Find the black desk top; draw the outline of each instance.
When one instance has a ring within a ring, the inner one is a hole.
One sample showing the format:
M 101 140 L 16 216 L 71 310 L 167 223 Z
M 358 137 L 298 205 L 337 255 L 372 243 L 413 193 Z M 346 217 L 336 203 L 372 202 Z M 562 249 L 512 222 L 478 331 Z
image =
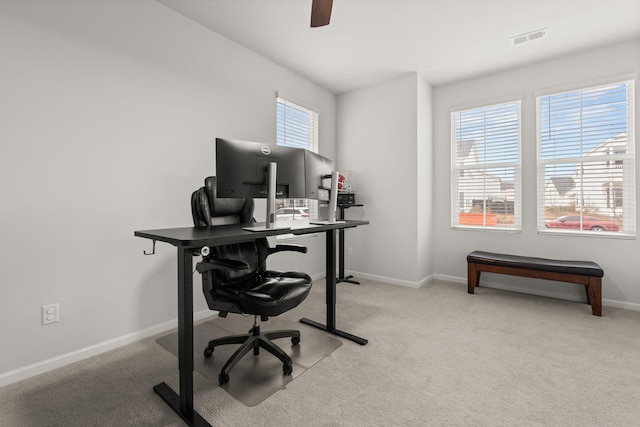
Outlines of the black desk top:
M 286 234 L 304 235 L 336 229 L 350 228 L 368 224 L 367 220 L 347 220 L 343 222 L 318 225 L 305 222 L 286 224 L 292 227 L 288 229 L 277 229 L 253 232 L 242 229 L 243 225 L 234 225 L 210 227 L 187 227 L 163 229 L 135 231 L 134 236 L 165 242 L 178 247 L 188 247 L 197 248 L 205 246 L 214 246 L 253 240 L 263 237 Z M 253 223 L 252 226 L 258 225 L 264 225 L 264 223 Z

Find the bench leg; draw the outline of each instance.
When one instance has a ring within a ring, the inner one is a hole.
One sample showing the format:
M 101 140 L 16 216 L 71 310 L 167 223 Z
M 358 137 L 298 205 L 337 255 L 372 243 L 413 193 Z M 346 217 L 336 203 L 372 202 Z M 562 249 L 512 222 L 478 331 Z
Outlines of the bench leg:
M 468 293 L 473 294 L 476 286 L 479 286 L 480 274 L 481 272 L 477 270 L 475 263 L 468 263 Z
M 602 288 L 601 281 L 602 281 L 600 277 L 591 277 L 589 280 L 589 284 L 586 286 L 587 298 L 588 303 L 592 306 L 592 314 L 596 316 L 602 316 L 602 306 L 601 302 L 602 296 Z

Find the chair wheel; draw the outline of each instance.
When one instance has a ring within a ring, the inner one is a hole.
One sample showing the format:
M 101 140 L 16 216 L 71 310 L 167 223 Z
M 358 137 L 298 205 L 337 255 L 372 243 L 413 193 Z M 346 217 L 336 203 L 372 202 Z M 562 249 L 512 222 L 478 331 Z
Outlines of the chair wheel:
M 222 385 L 223 385 L 229 382 L 229 375 L 225 373 L 220 373 L 219 376 L 219 384 Z
M 292 337 L 291 339 L 292 345 L 296 345 L 300 343 L 300 337 Z
M 283 374 L 286 376 L 288 376 L 292 374 L 292 369 L 293 371 L 292 364 L 283 364 Z
M 204 351 L 204 356 L 207 358 L 211 357 L 213 352 L 213 348 L 207 347 Z

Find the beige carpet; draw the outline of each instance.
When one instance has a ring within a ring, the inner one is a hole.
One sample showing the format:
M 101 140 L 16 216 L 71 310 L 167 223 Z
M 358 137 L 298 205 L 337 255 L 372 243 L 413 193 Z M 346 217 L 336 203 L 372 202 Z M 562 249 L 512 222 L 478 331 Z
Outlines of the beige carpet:
M 435 281 L 418 290 L 362 280 L 362 285 L 338 284 L 338 327 L 369 339 L 367 346 L 347 342 L 257 406 L 248 407 L 196 371 L 194 375 L 196 409 L 215 426 L 639 426 L 640 411 L 640 312 L 604 307 L 602 319 L 591 315 L 589 305 L 484 288 L 469 296 L 464 285 Z M 0 426 L 177 426 L 184 425 L 151 389 L 162 380 L 177 388 L 177 359 L 157 344 L 154 337 L 0 389 Z M 281 318 L 295 322 L 302 315 L 319 321 L 324 319 L 324 289 L 322 281 L 317 281 L 307 301 Z M 303 335 L 312 328 L 299 324 Z

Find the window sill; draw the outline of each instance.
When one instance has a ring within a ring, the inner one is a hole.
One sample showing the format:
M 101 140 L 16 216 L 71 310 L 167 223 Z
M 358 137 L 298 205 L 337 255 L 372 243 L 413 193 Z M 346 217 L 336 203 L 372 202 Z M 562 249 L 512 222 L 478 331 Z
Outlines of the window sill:
M 519 233 L 522 231 L 519 227 L 518 229 L 512 228 L 492 227 L 488 227 L 476 226 L 478 227 L 470 226 L 451 226 L 452 230 L 457 231 L 471 231 L 490 232 L 513 233 Z
M 545 229 L 541 230 L 538 230 L 538 234 L 543 235 L 568 236 L 575 237 L 598 238 L 623 239 L 632 240 L 637 239 L 635 235 L 626 234 L 617 232 L 606 232 L 584 231 L 552 231 Z

